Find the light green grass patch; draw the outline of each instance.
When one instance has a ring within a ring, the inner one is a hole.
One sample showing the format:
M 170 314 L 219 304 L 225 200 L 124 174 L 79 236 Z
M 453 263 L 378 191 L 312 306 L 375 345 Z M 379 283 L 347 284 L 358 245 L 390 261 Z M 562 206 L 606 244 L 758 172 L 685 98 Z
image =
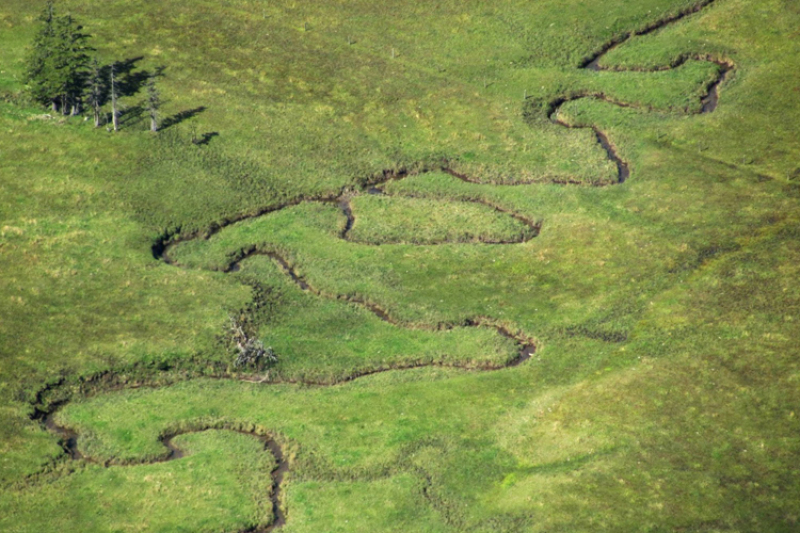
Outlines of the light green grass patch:
M 388 197 L 367 195 L 355 197 L 351 201 L 355 222 L 352 229 L 348 234 L 348 240 L 370 244 L 404 244 L 481 243 L 506 243 L 523 242 L 535 236 L 536 230 L 510 216 L 483 205 L 463 202 L 448 202 L 414 198 Z
M 371 532 L 376 531 L 434 533 L 450 531 L 437 511 L 431 508 L 423 495 L 425 481 L 416 476 L 403 474 L 386 479 L 381 479 L 368 482 L 351 481 L 327 482 L 312 481 L 300 482 L 287 491 L 287 507 L 292 510 L 291 523 L 287 522 L 285 532 L 315 532 L 320 524 L 327 524 L 326 530 L 332 532 Z
M 4 491 L 0 498 L 0 526 L 5 531 L 18 533 L 51 530 L 69 527 L 85 531 L 149 531 L 156 532 L 236 530 L 269 523 L 272 519 L 272 504 L 270 498 L 274 460 L 261 442 L 253 437 L 229 431 L 214 430 L 183 435 L 175 438 L 173 443 L 187 453 L 185 457 L 170 462 L 132 466 L 112 466 L 107 468 L 90 464 L 73 474 L 39 483 L 17 492 Z
M 382 320 L 361 305 L 315 295 L 301 289 L 284 275 L 272 260 L 264 256 L 255 256 L 244 261 L 237 277 L 251 283 L 257 283 L 265 292 L 265 299 L 255 317 L 259 335 L 264 344 L 273 348 L 279 361 L 269 374 L 292 380 L 335 381 L 377 369 L 433 364 L 464 367 L 501 366 L 517 357 L 519 347 L 514 341 L 502 336 L 491 328 L 459 327 L 439 331 L 394 325 Z

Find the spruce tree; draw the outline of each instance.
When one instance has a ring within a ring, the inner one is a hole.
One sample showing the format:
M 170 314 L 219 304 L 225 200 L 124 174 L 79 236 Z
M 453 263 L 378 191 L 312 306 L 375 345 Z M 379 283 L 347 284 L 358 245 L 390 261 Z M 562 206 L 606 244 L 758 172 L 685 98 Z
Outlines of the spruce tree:
M 44 105 L 50 105 L 54 112 L 59 110 L 64 114 L 76 114 L 80 112 L 83 89 L 89 57 L 88 52 L 92 50 L 86 43 L 90 35 L 82 34 L 82 27 L 70 16 L 59 16 L 55 14 L 54 4 L 50 0 L 39 19 L 42 26 L 34 38 L 33 44 L 27 60 L 26 79 L 30 95 L 36 101 Z
M 87 52 L 92 50 L 85 43 L 89 36 L 81 32 L 82 27 L 75 22 L 70 15 L 57 18 L 56 33 L 60 49 L 60 61 L 59 65 L 62 99 L 63 103 L 62 108 L 63 115 L 69 113 L 76 115 L 81 112 L 83 89 L 87 75 L 87 67 L 89 63 L 89 57 Z
M 26 79 L 30 96 L 36 101 L 45 105 L 51 104 L 53 112 L 57 111 L 58 99 L 57 88 L 54 81 L 55 77 L 54 66 L 55 62 L 54 53 L 56 41 L 55 37 L 54 10 L 53 2 L 50 1 L 38 19 L 42 24 L 40 31 L 35 35 L 32 47 L 27 59 Z
M 92 63 L 92 69 L 88 79 L 87 88 L 87 103 L 92 108 L 94 120 L 94 127 L 100 127 L 101 108 L 105 100 L 104 85 L 103 83 L 101 69 L 97 58 L 95 57 Z

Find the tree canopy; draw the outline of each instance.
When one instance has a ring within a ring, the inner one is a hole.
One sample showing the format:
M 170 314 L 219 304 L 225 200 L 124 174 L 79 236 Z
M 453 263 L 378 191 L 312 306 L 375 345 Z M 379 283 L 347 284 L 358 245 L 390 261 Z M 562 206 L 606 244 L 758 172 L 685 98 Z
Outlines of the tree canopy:
M 93 50 L 87 43 L 90 36 L 82 32 L 83 27 L 69 15 L 57 16 L 52 1 L 47 4 L 39 19 L 42 25 L 35 37 L 27 61 L 26 81 L 29 93 L 34 100 L 44 105 L 50 105 L 54 111 L 59 111 L 64 114 L 79 114 L 82 103 L 82 96 L 87 74 L 87 69 L 90 59 L 88 53 Z

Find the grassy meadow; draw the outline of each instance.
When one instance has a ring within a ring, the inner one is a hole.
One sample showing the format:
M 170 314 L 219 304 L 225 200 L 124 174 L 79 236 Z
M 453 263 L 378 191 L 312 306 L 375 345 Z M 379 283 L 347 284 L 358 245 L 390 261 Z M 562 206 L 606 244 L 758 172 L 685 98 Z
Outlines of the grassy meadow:
M 83 23 L 102 63 L 125 61 L 132 74 L 164 68 L 157 82 L 164 101 L 160 133 L 149 133 L 142 90 L 123 96 L 122 129 L 115 133 L 82 118 L 53 116 L 25 99 L 23 62 L 43 4 L 6 0 L 0 3 L 0 442 L 0 531 L 259 531 L 273 523 L 271 473 L 277 461 L 252 434 L 272 437 L 290 465 L 277 497 L 287 522 L 272 531 L 791 533 L 800 529 L 800 147 L 799 6 L 794 0 L 611 0 L 331 2 L 60 0 L 55 8 Z M 270 369 L 236 367 L 229 317 L 238 316 L 279 359 Z M 703 3 L 705 7 L 656 31 L 632 37 L 602 56 L 598 72 L 580 67 L 606 46 Z M 734 64 L 712 113 L 700 114 L 702 99 L 722 68 L 709 59 Z M 40 420 L 44 412 L 79 435 L 75 460 Z M 624 184 L 592 128 L 603 133 L 632 173 Z M 522 340 L 535 341 L 534 356 L 514 367 Z M 168 461 L 163 440 L 170 436 L 185 456 Z M 352 227 L 339 201 L 349 204 Z

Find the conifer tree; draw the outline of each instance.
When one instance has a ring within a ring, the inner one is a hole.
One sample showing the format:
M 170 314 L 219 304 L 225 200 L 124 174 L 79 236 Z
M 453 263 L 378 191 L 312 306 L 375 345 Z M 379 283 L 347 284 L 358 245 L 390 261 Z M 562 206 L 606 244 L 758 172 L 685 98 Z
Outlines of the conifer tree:
M 57 111 L 57 90 L 53 81 L 55 37 L 54 10 L 53 2 L 50 1 L 38 19 L 43 25 L 34 38 L 33 45 L 29 53 L 27 60 L 26 79 L 29 93 L 34 100 L 43 104 L 51 104 L 53 112 Z
M 60 80 L 63 105 L 62 106 L 62 113 L 76 115 L 81 112 L 83 89 L 85 82 L 89 60 L 87 52 L 92 50 L 84 43 L 88 39 L 88 35 L 81 33 L 82 27 L 75 22 L 70 15 L 57 18 L 56 33 L 60 47 L 60 60 L 58 68 L 61 73 Z
M 101 112 L 101 108 L 104 103 L 105 99 L 104 89 L 100 66 L 97 58 L 95 57 L 92 63 L 92 68 L 87 85 L 87 103 L 93 109 L 94 123 L 95 128 L 100 126 Z
M 82 27 L 70 16 L 56 16 L 53 2 L 49 1 L 39 19 L 42 25 L 34 40 L 33 45 L 27 60 L 26 79 L 30 95 L 36 101 L 44 105 L 51 105 L 53 112 L 60 111 L 64 114 L 79 114 L 81 106 L 81 99 L 89 58 L 88 53 L 91 49 L 86 43 L 90 35 L 82 33 Z

